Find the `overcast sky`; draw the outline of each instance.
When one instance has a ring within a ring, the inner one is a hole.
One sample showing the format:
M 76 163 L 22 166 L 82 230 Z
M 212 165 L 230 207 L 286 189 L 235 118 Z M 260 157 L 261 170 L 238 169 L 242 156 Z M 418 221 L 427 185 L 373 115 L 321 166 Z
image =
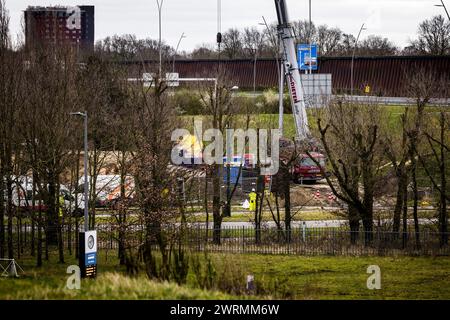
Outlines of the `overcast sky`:
M 445 14 L 443 8 L 433 6 L 439 4 L 441 0 L 312 0 L 312 20 L 317 24 L 326 24 L 331 27 L 338 27 L 347 33 L 357 34 L 362 23 L 366 23 L 367 29 L 362 35 L 361 39 L 371 34 L 377 34 L 387 37 L 400 46 L 405 46 L 409 40 L 415 37 L 418 25 L 423 20 L 438 14 Z M 95 13 L 96 27 L 95 34 L 96 40 L 115 34 L 134 34 L 139 38 L 149 37 L 157 39 L 158 35 L 158 13 L 156 0 L 88 0 L 79 2 L 75 0 L 6 0 L 6 5 L 10 12 L 12 34 L 20 33 L 23 11 L 29 5 L 95 5 Z M 180 45 L 180 50 L 191 50 L 201 43 L 214 43 L 217 30 L 217 0 L 164 0 L 162 11 L 162 37 L 170 45 L 175 47 L 183 31 L 187 36 Z M 273 0 L 222 0 L 222 32 L 232 27 L 258 26 L 264 16 L 268 22 L 276 21 L 276 14 Z M 308 0 L 286 0 L 291 20 L 308 19 Z M 450 7 L 450 0 L 445 0 L 446 6 Z

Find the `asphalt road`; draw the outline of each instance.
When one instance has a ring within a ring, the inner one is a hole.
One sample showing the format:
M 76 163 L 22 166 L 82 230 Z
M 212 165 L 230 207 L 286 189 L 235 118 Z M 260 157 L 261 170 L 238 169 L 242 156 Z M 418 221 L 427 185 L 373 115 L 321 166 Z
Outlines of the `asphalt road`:
M 318 220 L 316 221 L 292 221 L 292 227 L 302 227 L 304 223 L 306 228 L 336 228 L 348 225 L 348 220 Z M 251 222 L 222 222 L 222 228 L 226 229 L 249 228 L 255 225 Z M 424 225 L 437 223 L 437 219 L 419 219 L 419 224 Z M 262 227 L 275 228 L 276 226 L 275 222 L 271 221 L 263 222 Z M 381 225 L 388 223 L 388 224 L 393 223 L 391 219 L 380 220 Z M 196 223 L 189 224 L 195 226 L 199 225 L 203 227 L 205 226 L 205 223 L 200 222 Z M 408 219 L 408 224 L 410 225 L 414 223 L 414 219 Z M 213 224 L 210 222 L 208 227 L 212 228 Z M 374 220 L 374 225 L 376 226 L 378 222 Z

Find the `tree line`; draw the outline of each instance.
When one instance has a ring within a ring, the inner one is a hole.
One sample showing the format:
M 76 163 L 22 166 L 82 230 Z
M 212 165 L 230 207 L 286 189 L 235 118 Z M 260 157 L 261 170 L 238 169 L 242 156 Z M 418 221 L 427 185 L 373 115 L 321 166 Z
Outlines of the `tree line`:
M 297 43 L 312 43 L 318 45 L 318 54 L 325 57 L 338 56 L 352 56 L 354 49 L 357 56 L 423 55 L 450 55 L 450 23 L 442 15 L 438 15 L 419 23 L 416 39 L 410 40 L 408 45 L 403 48 L 398 46 L 387 38 L 379 35 L 370 35 L 358 42 L 355 49 L 356 36 L 352 34 L 343 32 L 339 27 L 330 27 L 324 24 L 320 25 L 304 20 L 292 22 Z M 166 43 L 163 43 L 162 50 L 165 59 L 171 59 L 175 54 L 178 58 L 191 59 L 239 59 L 274 58 L 279 54 L 278 46 L 277 25 L 273 23 L 263 29 L 255 27 L 247 27 L 243 29 L 231 28 L 223 33 L 220 51 L 216 44 L 208 43 L 200 44 L 190 52 L 175 52 L 175 49 Z M 150 39 L 138 39 L 133 35 L 115 35 L 96 42 L 96 50 L 112 58 L 123 60 L 154 60 L 159 59 L 159 50 L 158 41 Z

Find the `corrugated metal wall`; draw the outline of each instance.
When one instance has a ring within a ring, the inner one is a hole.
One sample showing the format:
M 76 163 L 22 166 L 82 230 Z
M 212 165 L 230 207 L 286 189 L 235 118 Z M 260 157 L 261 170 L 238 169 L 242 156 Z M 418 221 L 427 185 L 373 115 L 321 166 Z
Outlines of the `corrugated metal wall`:
M 406 96 L 405 87 L 409 74 L 423 69 L 443 76 L 450 82 L 450 56 L 397 56 L 393 57 L 357 57 L 354 61 L 354 90 L 355 94 L 363 92 L 365 86 L 369 85 L 371 89 L 371 94 L 383 96 Z M 334 93 L 349 92 L 351 87 L 351 57 L 338 57 L 334 58 L 319 58 L 319 73 L 332 73 L 333 89 Z M 232 84 L 244 89 L 252 89 L 254 76 L 254 60 L 224 60 L 220 62 L 221 68 L 225 71 Z M 175 62 L 175 72 L 179 73 L 181 78 L 202 77 L 215 77 L 218 69 L 218 60 L 180 60 Z M 256 88 L 262 88 L 277 87 L 279 73 L 276 60 L 270 59 L 262 59 L 256 61 Z M 139 75 L 143 72 L 153 72 L 157 70 L 158 62 L 148 62 L 143 63 L 127 63 L 133 76 Z M 172 62 L 166 65 L 165 71 L 171 72 L 173 67 Z

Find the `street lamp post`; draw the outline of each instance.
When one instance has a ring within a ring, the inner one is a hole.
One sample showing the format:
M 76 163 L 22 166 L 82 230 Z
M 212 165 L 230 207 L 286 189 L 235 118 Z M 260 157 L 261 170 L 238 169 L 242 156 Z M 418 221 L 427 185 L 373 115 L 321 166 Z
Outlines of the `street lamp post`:
M 176 72 L 175 71 L 175 61 L 177 53 L 178 52 L 179 46 L 183 38 L 186 38 L 185 34 L 183 31 L 182 35 L 181 35 L 176 47 L 173 60 L 173 64 L 172 73 Z
M 364 23 L 363 23 L 360 29 L 356 40 L 355 43 L 353 50 L 351 64 L 351 96 L 353 96 L 353 92 L 354 84 L 353 86 L 354 78 L 354 61 L 355 53 L 357 46 L 358 41 L 362 30 L 366 30 L 366 28 L 364 28 Z
M 88 219 L 88 204 L 89 196 L 88 173 L 88 116 L 87 111 L 83 112 L 74 112 L 69 114 L 71 115 L 82 116 L 84 119 L 84 230 L 85 232 L 89 230 Z M 76 201 L 78 202 L 78 198 Z
M 444 0 L 441 0 L 441 4 L 434 5 L 434 6 L 439 7 L 443 7 L 449 20 L 450 20 L 450 17 L 449 12 L 448 12 L 446 7 L 443 1 Z
M 162 7 L 164 0 L 156 0 L 157 2 L 159 17 L 159 76 L 160 80 L 162 76 L 162 46 L 161 27 L 161 15 Z
M 256 75 L 257 57 L 257 51 L 258 49 L 255 43 L 254 45 L 254 58 L 253 75 L 253 92 L 254 96 L 256 93 Z

